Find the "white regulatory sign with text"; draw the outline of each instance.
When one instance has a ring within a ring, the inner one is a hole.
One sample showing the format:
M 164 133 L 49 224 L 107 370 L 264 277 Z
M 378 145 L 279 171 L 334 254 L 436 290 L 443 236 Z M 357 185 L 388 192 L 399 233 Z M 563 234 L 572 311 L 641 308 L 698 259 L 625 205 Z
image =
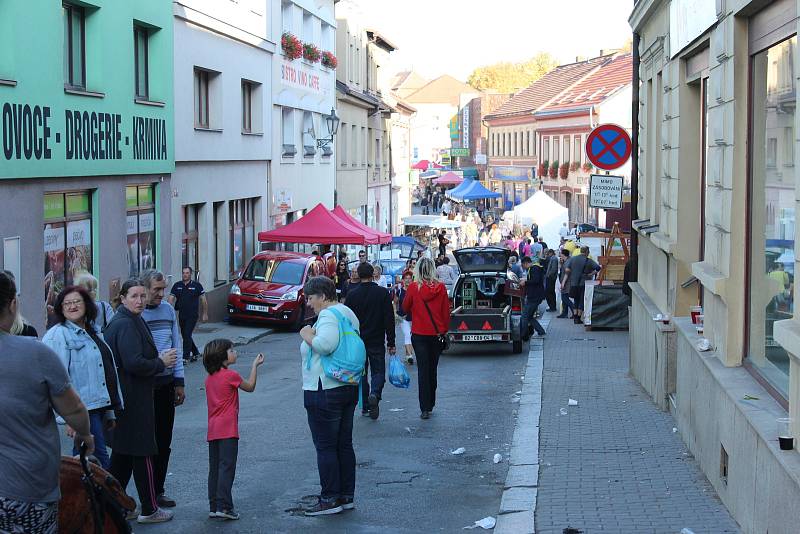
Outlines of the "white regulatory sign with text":
M 624 179 L 622 176 L 602 175 L 597 175 L 593 174 L 590 178 L 589 193 L 589 205 L 594 208 L 611 209 L 622 209 L 622 204 Z

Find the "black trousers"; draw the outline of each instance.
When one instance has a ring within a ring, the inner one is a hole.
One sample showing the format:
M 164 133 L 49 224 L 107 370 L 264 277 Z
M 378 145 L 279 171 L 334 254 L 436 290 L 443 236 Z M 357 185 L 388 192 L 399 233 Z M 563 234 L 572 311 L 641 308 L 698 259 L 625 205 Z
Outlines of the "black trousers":
M 182 337 L 183 349 L 183 358 L 186 359 L 193 355 L 199 355 L 200 353 L 192 338 L 193 331 L 199 318 L 195 316 L 185 316 L 181 313 L 179 313 L 179 325 Z
M 441 352 L 438 340 L 438 336 L 429 336 L 416 334 L 412 334 L 412 343 L 417 361 L 418 378 L 419 402 L 421 412 L 430 411 L 434 408 L 436 400 L 437 376 L 438 364 Z
M 380 401 L 386 380 L 385 345 L 375 346 L 366 345 L 367 359 L 365 365 L 365 374 L 362 380 L 362 410 L 366 410 L 368 406 L 367 400 L 369 395 L 374 394 Z
M 238 453 L 238 438 L 227 438 L 229 439 L 212 440 L 208 442 L 209 448 L 209 464 L 208 487 L 209 511 L 233 511 L 232 487 L 235 476 Z
M 160 495 L 165 493 L 164 485 L 167 474 L 170 455 L 175 413 L 175 389 L 173 384 L 154 387 L 155 436 L 158 449 L 158 453 L 153 459 L 155 474 L 155 484 L 156 494 Z
M 135 456 L 122 454 L 112 450 L 110 474 L 119 481 L 124 490 L 130 481 L 132 474 L 141 505 L 141 515 L 147 516 L 152 514 L 158 509 L 157 500 L 157 494 L 155 490 L 155 478 L 153 460 L 150 456 Z
M 548 311 L 554 311 L 557 309 L 556 290 L 556 286 L 557 278 L 553 277 L 554 278 L 547 278 L 545 281 L 545 293 L 546 299 L 548 306 Z

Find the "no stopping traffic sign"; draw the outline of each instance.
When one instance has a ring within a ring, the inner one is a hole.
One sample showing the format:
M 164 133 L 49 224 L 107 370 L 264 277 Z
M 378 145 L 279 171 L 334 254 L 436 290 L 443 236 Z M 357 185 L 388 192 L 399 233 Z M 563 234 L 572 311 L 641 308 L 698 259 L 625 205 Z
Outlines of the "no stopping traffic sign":
M 632 145 L 630 137 L 625 129 L 615 124 L 604 124 L 596 127 L 587 138 L 585 149 L 587 157 L 592 164 L 603 170 L 613 170 L 622 166 L 630 159 Z

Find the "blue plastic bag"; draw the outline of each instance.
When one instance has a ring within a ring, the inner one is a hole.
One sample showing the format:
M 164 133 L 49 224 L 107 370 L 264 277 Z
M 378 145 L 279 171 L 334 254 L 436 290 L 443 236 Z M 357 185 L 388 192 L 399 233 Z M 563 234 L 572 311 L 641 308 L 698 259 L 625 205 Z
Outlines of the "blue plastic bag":
M 405 367 L 398 356 L 395 355 L 390 357 L 389 372 L 389 380 L 394 387 L 403 388 L 408 388 L 410 384 L 410 377 L 405 368 Z

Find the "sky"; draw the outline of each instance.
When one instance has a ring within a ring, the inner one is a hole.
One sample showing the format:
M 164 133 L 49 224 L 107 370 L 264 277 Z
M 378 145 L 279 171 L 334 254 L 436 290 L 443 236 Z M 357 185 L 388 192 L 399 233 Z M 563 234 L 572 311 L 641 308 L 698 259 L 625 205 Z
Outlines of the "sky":
M 502 61 L 518 61 L 530 58 L 540 51 L 550 52 L 561 63 L 572 63 L 577 56 L 592 57 L 599 55 L 600 50 L 621 47 L 632 34 L 627 21 L 633 7 L 633 0 L 342 0 L 341 4 L 349 4 L 359 12 L 365 26 L 373 28 L 383 34 L 399 48 L 393 54 L 389 70 L 395 72 L 413 68 L 425 77 L 432 78 L 447 73 L 465 82 L 473 68 Z

